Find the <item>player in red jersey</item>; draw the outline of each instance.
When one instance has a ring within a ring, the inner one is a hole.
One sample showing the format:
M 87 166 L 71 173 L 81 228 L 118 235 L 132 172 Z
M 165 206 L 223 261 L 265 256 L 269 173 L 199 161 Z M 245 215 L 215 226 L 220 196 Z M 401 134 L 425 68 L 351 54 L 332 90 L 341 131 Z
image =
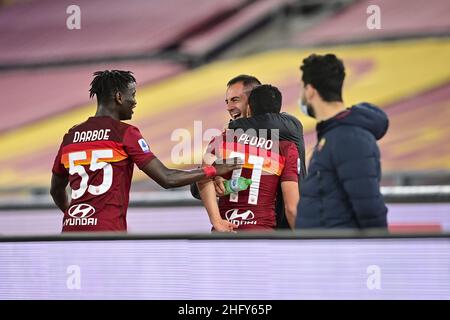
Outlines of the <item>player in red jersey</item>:
M 171 188 L 187 185 L 193 182 L 223 174 L 241 167 L 236 158 L 233 163 L 212 165 L 199 169 L 189 171 L 169 169 L 155 157 L 146 141 L 136 127 L 119 121 L 132 119 L 133 110 L 136 106 L 136 81 L 131 72 L 117 70 L 95 71 L 90 90 L 90 97 L 97 96 L 97 113 L 84 122 L 71 128 L 64 137 L 54 162 L 50 193 L 56 205 L 64 212 L 62 232 L 75 231 L 79 232 L 92 231 L 127 231 L 126 217 L 129 199 L 129 194 L 134 163 L 151 178 L 164 188 Z M 70 204 L 65 189 L 69 182 L 72 190 Z M 235 227 L 230 223 L 228 227 L 230 231 Z
M 209 216 L 214 229 L 218 231 L 228 231 L 228 221 L 238 226 L 238 230 L 273 230 L 276 226 L 276 218 L 275 207 L 278 185 L 281 181 L 281 188 L 285 205 L 295 209 L 299 201 L 298 182 L 299 170 L 298 172 L 299 154 L 296 144 L 290 141 L 278 141 L 277 136 L 267 134 L 265 138 L 254 130 L 253 134 L 249 131 L 228 131 L 221 136 L 217 137 L 210 143 L 205 159 L 205 163 L 236 157 L 241 158 L 244 162 L 244 167 L 222 176 L 226 179 L 232 178 L 236 179 L 240 176 L 251 179 L 252 183 L 248 189 L 219 198 L 219 202 L 217 205 L 215 188 L 212 182 L 205 180 L 198 183 L 201 197 Z M 269 85 L 262 85 L 252 90 L 249 99 L 250 115 L 256 115 L 266 113 L 279 113 L 281 108 L 281 94 L 277 88 Z M 290 227 L 294 227 L 295 217 L 289 221 Z

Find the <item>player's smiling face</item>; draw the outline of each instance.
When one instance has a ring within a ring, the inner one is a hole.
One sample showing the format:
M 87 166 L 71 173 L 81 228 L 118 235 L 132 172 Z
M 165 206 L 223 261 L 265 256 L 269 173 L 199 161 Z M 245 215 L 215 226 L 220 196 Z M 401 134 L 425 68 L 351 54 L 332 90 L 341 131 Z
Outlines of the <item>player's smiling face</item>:
M 121 104 L 119 107 L 119 112 L 120 120 L 127 120 L 131 119 L 133 114 L 133 110 L 136 106 L 137 103 L 135 95 L 136 95 L 136 82 L 133 82 L 129 83 L 128 87 L 122 94 Z
M 248 98 L 245 92 L 245 88 L 242 82 L 238 82 L 228 87 L 226 94 L 226 99 L 225 101 L 227 105 L 227 110 L 233 120 L 243 117 L 247 117 L 248 102 Z

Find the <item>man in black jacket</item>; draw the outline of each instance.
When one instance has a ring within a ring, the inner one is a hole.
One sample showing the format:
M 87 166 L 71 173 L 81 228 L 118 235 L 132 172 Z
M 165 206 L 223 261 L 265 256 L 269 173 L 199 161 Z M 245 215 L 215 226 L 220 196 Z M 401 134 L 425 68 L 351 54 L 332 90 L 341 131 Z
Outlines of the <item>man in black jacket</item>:
M 316 128 L 318 141 L 310 162 L 306 179 L 302 183 L 301 200 L 298 206 L 296 228 L 344 228 L 359 229 L 387 227 L 387 209 L 380 191 L 381 170 L 379 149 L 376 141 L 384 136 L 388 128 L 388 118 L 382 110 L 368 103 L 361 103 L 346 109 L 342 99 L 342 87 L 345 75 L 343 62 L 331 53 L 323 56 L 314 54 L 303 60 L 302 71 L 302 112 L 317 119 L 318 123 Z
M 226 101 L 228 111 L 232 119 L 227 127 L 230 129 L 242 129 L 245 131 L 249 129 L 253 129 L 257 131 L 265 129 L 270 131 L 272 129 L 279 129 L 279 140 L 285 140 L 295 142 L 300 156 L 299 165 L 299 175 L 300 181 L 306 176 L 305 153 L 302 125 L 298 119 L 286 113 L 268 114 L 263 114 L 247 118 L 248 98 L 252 89 L 262 83 L 256 78 L 249 75 L 239 75 L 230 80 L 227 84 Z M 277 217 L 277 229 L 290 228 L 285 214 L 285 208 L 282 196 L 281 187 L 279 187 L 277 195 L 276 209 Z M 223 194 L 223 179 L 219 177 L 215 180 L 216 191 L 218 195 Z M 191 184 L 191 193 L 195 198 L 200 199 L 196 184 Z

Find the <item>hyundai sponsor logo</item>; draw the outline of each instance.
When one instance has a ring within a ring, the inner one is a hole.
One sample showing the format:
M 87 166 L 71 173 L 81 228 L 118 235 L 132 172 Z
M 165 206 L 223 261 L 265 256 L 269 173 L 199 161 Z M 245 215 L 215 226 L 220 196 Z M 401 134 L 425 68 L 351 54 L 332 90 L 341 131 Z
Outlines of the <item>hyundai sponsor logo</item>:
M 227 211 L 226 210 L 225 215 L 226 219 L 231 222 L 237 225 L 250 224 L 257 224 L 257 220 L 252 220 L 256 217 L 255 216 L 253 212 L 249 210 L 246 210 L 240 213 L 238 209 L 231 209 Z
M 74 205 L 69 208 L 68 213 L 71 217 L 79 219 L 84 218 L 88 218 L 93 215 L 96 211 L 95 208 L 88 204 L 76 204 L 78 205 Z

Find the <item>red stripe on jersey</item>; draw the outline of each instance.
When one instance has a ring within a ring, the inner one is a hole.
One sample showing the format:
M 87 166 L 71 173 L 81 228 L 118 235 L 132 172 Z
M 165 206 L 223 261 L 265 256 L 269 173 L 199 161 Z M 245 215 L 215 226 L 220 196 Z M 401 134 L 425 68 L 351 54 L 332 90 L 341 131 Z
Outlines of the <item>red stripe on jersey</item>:
M 224 141 L 219 148 L 219 150 L 215 150 L 215 154 L 218 158 L 222 158 L 224 160 L 232 157 L 232 152 L 237 152 L 245 155 L 244 166 L 242 167 L 252 169 L 254 165 L 249 163 L 249 156 L 253 155 L 265 158 L 264 159 L 264 163 L 262 168 L 265 172 L 279 176 L 280 176 L 283 170 L 286 161 L 285 157 L 276 152 L 272 150 L 268 150 L 249 145 L 236 142 L 228 142 Z
M 82 160 L 75 161 L 75 165 L 88 165 L 91 163 L 92 155 L 93 150 L 113 150 L 113 157 L 103 158 L 99 158 L 98 161 L 107 162 L 119 162 L 129 157 L 123 148 L 123 144 L 113 141 L 101 141 L 87 142 L 70 144 L 63 147 L 62 150 L 61 162 L 65 168 L 69 168 L 69 154 L 75 152 L 83 151 L 86 152 L 86 158 Z

